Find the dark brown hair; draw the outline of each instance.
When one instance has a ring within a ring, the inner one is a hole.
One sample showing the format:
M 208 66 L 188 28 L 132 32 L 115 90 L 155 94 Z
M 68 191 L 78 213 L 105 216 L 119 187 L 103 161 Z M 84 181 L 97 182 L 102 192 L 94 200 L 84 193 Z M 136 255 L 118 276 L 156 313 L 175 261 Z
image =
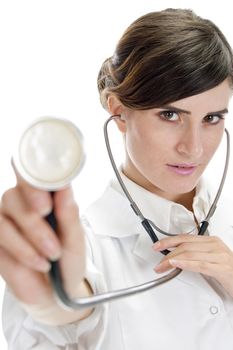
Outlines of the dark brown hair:
M 102 104 L 107 110 L 107 99 L 110 93 L 115 94 L 124 105 L 133 109 L 148 109 L 157 107 L 203 92 L 216 86 L 227 78 L 233 87 L 233 58 L 231 48 L 224 35 L 215 24 L 196 15 L 192 10 L 174 9 L 167 9 L 160 12 L 152 12 L 141 17 L 131 24 L 124 33 L 117 46 L 114 55 L 104 62 L 98 76 L 98 87 Z

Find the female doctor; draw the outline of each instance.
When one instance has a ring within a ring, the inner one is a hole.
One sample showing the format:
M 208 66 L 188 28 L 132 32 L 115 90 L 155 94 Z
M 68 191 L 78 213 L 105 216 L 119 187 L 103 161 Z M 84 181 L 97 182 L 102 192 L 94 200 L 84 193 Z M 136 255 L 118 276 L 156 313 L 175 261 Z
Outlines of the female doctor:
M 70 187 L 55 193 L 53 205 L 49 194 L 29 186 L 16 172 L 17 182 L 15 187 L 5 192 L 2 198 L 0 229 L 0 271 L 8 286 L 3 307 L 3 326 L 10 350 L 82 349 L 121 350 L 169 350 L 210 350 L 233 350 L 233 206 L 221 198 L 204 236 L 196 234 L 201 221 L 205 218 L 215 195 L 202 175 L 218 147 L 224 133 L 224 123 L 233 88 L 233 61 L 231 48 L 222 33 L 212 22 L 198 17 L 189 10 L 168 10 L 147 14 L 134 22 L 123 34 L 112 57 L 105 61 L 98 76 L 98 86 L 102 104 L 115 117 L 115 122 L 122 135 L 125 148 L 125 159 L 120 170 L 125 185 L 144 215 L 157 225 L 165 233 L 157 232 L 159 241 L 153 245 L 131 208 L 117 181 L 112 180 L 101 198 L 89 207 L 84 218 L 80 221 L 76 204 Z M 84 296 L 134 285 L 159 277 L 176 266 L 183 270 L 179 276 L 164 285 L 141 294 L 91 308 L 72 311 L 65 310 L 55 300 L 47 274 L 51 264 L 47 261 L 60 259 L 66 289 L 71 296 Z M 52 210 L 52 204 L 57 218 L 59 238 L 55 236 L 52 230 L 43 218 Z M 171 251 L 166 256 L 160 253 L 166 249 Z

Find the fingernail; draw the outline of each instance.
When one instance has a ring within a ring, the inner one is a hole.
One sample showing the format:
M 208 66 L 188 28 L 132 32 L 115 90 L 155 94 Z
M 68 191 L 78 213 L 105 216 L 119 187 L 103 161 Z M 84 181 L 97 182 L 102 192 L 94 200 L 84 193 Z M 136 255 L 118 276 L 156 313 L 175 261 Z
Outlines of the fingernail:
M 51 206 L 44 206 L 46 207 L 41 207 L 39 210 L 40 215 L 44 217 L 45 217 L 50 214 L 52 210 Z
M 63 207 L 69 207 L 73 205 L 74 203 L 74 198 L 73 193 L 70 189 L 70 191 L 67 191 L 64 196 L 63 198 L 63 202 L 62 203 Z
M 163 265 L 162 264 L 158 264 L 154 269 L 155 272 L 161 272 L 162 270 Z
M 31 198 L 32 204 L 35 209 L 43 216 L 44 216 L 48 215 L 51 211 L 52 209 L 50 204 L 47 199 L 44 195 L 40 195 L 36 194 L 37 195 L 32 195 Z
M 43 272 L 48 272 L 50 270 L 51 266 L 50 264 L 47 260 L 40 257 L 36 257 L 33 261 L 33 265 L 36 270 Z
M 183 265 L 181 264 L 183 263 L 179 260 L 173 259 L 169 259 L 169 261 L 170 265 L 174 267 L 179 266 Z
M 157 241 L 153 246 L 154 251 L 155 250 L 159 250 L 159 249 L 161 245 L 159 241 Z
M 61 256 L 61 252 L 56 243 L 54 243 L 54 241 L 47 239 L 48 240 L 44 240 L 42 244 L 44 252 L 48 257 L 51 261 L 55 261 L 59 259 Z

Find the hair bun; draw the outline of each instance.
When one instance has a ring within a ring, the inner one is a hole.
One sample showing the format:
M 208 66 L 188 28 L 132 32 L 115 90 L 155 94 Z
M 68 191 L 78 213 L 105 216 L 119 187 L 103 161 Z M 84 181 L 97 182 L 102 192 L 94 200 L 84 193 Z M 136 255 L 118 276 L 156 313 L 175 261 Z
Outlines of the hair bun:
M 105 109 L 107 108 L 107 98 L 106 93 L 108 88 L 112 87 L 115 85 L 113 81 L 112 71 L 112 67 L 111 60 L 112 62 L 112 57 L 108 57 L 103 63 L 99 72 L 97 81 L 100 98 L 102 104 Z

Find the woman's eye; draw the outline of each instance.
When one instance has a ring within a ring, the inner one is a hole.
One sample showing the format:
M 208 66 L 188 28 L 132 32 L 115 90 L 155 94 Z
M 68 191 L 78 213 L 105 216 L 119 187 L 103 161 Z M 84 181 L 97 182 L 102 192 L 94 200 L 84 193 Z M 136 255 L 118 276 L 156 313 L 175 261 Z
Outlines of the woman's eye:
M 169 121 L 175 121 L 179 120 L 179 114 L 178 116 L 177 112 L 171 111 L 164 111 L 160 112 L 161 119 L 162 118 Z
M 208 123 L 209 124 L 217 124 L 222 120 L 225 118 L 221 115 L 209 115 L 204 118 L 204 122 Z

